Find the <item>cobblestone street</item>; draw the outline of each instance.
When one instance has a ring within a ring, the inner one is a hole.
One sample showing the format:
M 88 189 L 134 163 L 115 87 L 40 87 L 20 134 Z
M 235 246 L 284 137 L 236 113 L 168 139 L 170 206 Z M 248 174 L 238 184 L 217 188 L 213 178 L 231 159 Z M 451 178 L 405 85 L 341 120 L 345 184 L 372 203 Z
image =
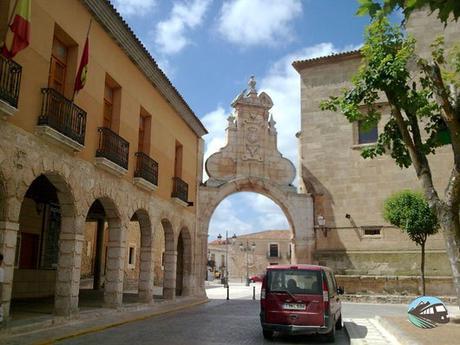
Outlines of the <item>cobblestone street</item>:
M 206 304 L 182 312 L 149 319 L 106 330 L 98 333 L 87 335 L 61 342 L 60 344 L 74 345 L 109 344 L 133 344 L 140 345 L 145 344 L 190 345 L 251 344 L 319 344 L 323 342 L 319 336 L 278 337 L 273 341 L 267 341 L 263 338 L 258 315 L 259 311 L 259 301 L 242 300 L 213 300 Z M 348 339 L 343 329 L 337 333 L 337 344 L 349 344 Z

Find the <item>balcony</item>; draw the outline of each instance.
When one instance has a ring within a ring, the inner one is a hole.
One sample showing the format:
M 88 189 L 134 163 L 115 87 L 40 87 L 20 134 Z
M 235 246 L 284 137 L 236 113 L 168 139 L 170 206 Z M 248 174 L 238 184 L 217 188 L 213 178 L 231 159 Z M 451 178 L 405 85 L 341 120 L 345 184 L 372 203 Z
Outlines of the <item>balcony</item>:
M 51 88 L 46 88 L 42 89 L 43 96 L 41 114 L 38 120 L 38 125 L 36 129 L 37 134 L 42 135 L 45 139 L 50 139 L 64 148 L 69 148 L 74 151 L 80 151 L 84 148 L 86 125 L 86 112 L 77 106 L 70 100 L 66 98 L 57 91 Z
M 192 206 L 193 204 L 194 203 L 188 201 L 188 184 L 184 181 L 178 177 L 173 177 L 173 190 L 171 196 L 175 201 L 184 206 Z
M 19 94 L 22 70 L 21 66 L 12 60 L 8 59 L 1 55 L 0 56 L 0 115 L 5 118 L 14 115 L 17 111 Z
M 99 145 L 96 154 L 96 165 L 105 170 L 118 176 L 125 175 L 128 171 L 129 143 L 109 128 L 103 127 L 98 128 L 99 136 Z
M 134 178 L 133 182 L 140 187 L 145 189 L 149 191 L 155 191 L 158 187 L 158 163 L 146 154 L 142 152 L 136 152 L 135 154 L 136 158 L 137 156 L 136 169 L 134 173 Z

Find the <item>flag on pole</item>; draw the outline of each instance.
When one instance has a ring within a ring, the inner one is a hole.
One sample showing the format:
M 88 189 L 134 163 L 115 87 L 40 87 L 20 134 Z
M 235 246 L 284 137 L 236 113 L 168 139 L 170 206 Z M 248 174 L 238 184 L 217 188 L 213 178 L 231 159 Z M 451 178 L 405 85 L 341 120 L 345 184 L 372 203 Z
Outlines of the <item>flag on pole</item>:
M 87 36 L 84 47 L 79 67 L 76 77 L 74 87 L 74 95 L 85 86 L 87 75 L 88 64 L 89 52 L 89 36 Z
M 17 2 L 12 16 L 12 20 L 10 20 L 9 28 L 3 45 L 1 49 L 1 52 L 5 57 L 10 58 L 14 57 L 17 53 L 28 46 L 30 41 L 31 13 L 31 0 L 17 0 Z

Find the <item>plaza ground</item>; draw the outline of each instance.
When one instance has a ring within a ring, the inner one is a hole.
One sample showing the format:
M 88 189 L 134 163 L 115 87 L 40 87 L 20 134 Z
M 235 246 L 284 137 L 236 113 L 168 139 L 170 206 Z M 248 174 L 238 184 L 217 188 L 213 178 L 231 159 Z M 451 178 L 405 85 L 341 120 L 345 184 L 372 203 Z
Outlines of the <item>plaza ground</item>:
M 158 302 L 149 310 L 129 310 L 117 311 L 101 309 L 98 318 L 84 320 L 85 315 L 81 316 L 81 322 L 72 322 L 60 327 L 49 325 L 42 330 L 23 335 L 11 336 L 0 334 L 0 344 L 16 345 L 57 343 L 62 344 L 141 344 L 198 344 L 202 345 L 239 344 L 317 344 L 324 343 L 320 336 L 298 336 L 294 337 L 278 336 L 272 341 L 266 341 L 262 335 L 259 318 L 259 300 L 260 284 L 246 286 L 240 283 L 231 283 L 229 291 L 230 300 L 226 300 L 226 289 L 220 284 L 208 283 L 206 290 L 209 300 L 206 304 L 203 300 L 179 299 L 172 304 Z M 451 324 L 432 330 L 419 330 L 407 322 L 407 304 L 384 304 L 343 302 L 342 306 L 345 328 L 337 333 L 336 344 L 370 344 L 374 345 L 393 344 L 434 344 L 453 345 L 460 336 L 460 325 Z M 450 312 L 454 313 L 458 309 L 450 306 Z M 254 301 L 252 294 L 256 292 Z

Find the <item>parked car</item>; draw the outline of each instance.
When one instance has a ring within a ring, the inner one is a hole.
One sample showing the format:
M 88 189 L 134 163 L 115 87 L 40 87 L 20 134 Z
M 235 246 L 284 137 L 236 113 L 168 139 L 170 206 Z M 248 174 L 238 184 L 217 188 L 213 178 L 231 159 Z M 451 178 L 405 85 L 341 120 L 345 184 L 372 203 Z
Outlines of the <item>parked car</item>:
M 250 277 L 249 278 L 250 282 L 262 282 L 264 278 L 264 275 L 262 274 L 257 274 L 259 275 L 254 275 Z
M 263 331 L 263 336 L 267 339 L 271 339 L 275 332 L 290 334 L 320 334 L 325 335 L 327 341 L 333 342 L 335 338 L 335 331 L 342 328 L 342 320 L 341 303 L 339 295 L 343 294 L 343 288 L 338 287 L 332 270 L 328 267 L 312 265 L 275 265 L 267 267 L 266 273 L 262 283 L 260 305 L 260 318 Z

